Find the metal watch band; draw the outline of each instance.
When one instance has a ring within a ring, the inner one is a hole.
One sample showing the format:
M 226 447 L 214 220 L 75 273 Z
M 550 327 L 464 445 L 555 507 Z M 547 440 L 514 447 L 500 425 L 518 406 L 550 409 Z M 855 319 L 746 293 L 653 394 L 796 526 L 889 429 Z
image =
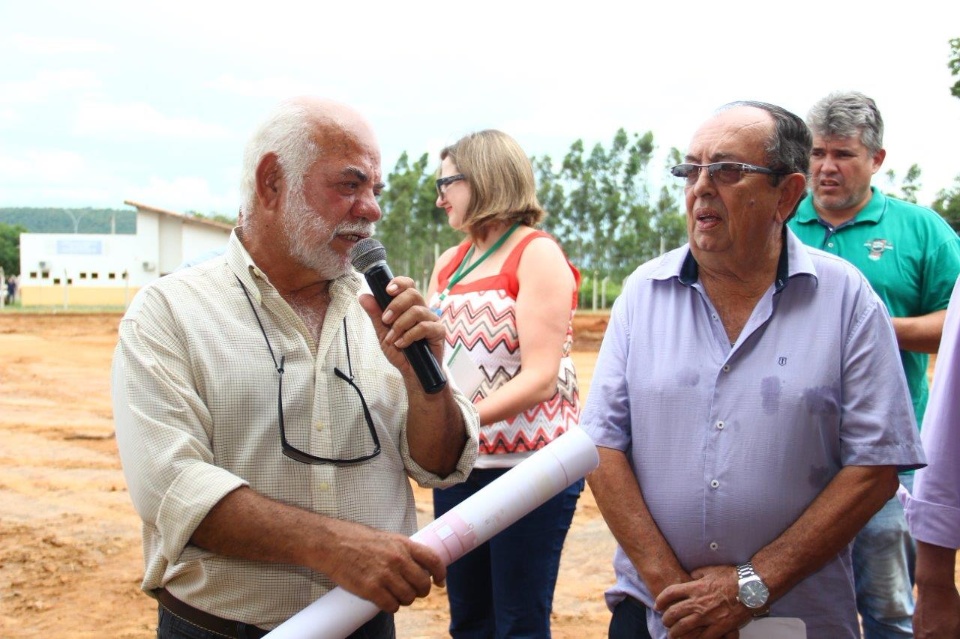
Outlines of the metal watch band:
M 757 575 L 751 562 L 747 562 L 736 567 L 738 579 L 743 579 L 752 576 Z

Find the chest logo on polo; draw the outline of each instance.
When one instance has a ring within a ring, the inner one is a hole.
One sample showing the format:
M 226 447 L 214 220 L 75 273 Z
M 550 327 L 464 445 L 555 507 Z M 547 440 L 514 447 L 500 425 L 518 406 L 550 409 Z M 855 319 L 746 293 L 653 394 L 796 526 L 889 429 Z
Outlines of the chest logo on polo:
M 890 241 L 881 238 L 877 238 L 864 243 L 864 246 L 868 248 L 869 252 L 868 256 L 870 260 L 878 261 L 883 255 L 885 251 L 894 249 L 893 245 Z

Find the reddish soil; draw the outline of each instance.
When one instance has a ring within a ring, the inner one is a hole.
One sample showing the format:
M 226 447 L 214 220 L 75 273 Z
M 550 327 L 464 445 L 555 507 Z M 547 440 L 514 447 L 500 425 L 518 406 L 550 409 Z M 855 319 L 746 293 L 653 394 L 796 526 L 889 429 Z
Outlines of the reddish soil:
M 7 639 L 57 637 L 139 639 L 155 637 L 156 605 L 138 589 L 142 574 L 139 522 L 128 497 L 117 453 L 109 394 L 109 370 L 120 315 L 31 315 L 0 312 L 0 584 L 0 637 Z M 601 595 L 612 580 L 611 558 L 615 545 L 588 490 L 582 495 L 563 553 L 553 615 L 553 634 L 558 639 L 605 638 L 609 617 Z M 444 591 L 438 589 L 398 615 L 398 636 L 405 639 L 446 637 L 447 609 Z M 578 313 L 574 359 L 586 397 L 606 319 L 604 314 Z M 431 491 L 415 488 L 422 525 L 432 514 Z
M 0 505 L 0 636 L 6 639 L 53 637 L 144 639 L 155 636 L 156 605 L 138 589 L 142 574 L 139 521 L 127 494 L 116 447 L 109 394 L 110 364 L 120 315 L 31 314 L 0 313 Z M 588 490 L 582 497 L 564 551 L 554 609 L 554 636 L 561 639 L 605 636 L 608 616 L 601 594 L 612 579 L 611 561 L 614 544 Z M 445 592 L 435 588 L 431 595 L 398 614 L 398 636 L 405 639 L 445 637 L 447 620 Z M 586 392 L 606 317 L 583 313 L 578 317 L 576 362 Z M 432 514 L 431 492 L 416 488 L 419 515 L 424 524 Z

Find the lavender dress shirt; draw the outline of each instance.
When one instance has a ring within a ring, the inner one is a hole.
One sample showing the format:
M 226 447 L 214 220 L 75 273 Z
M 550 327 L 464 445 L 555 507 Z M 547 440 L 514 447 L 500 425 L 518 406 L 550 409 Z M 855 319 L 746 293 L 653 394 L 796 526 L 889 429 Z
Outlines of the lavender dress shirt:
M 787 230 L 776 280 L 757 304 L 736 343 L 730 344 L 719 316 L 698 279 L 698 268 L 687 245 L 642 265 L 631 276 L 614 306 L 580 424 L 598 445 L 627 452 L 651 514 L 684 568 L 743 563 L 792 525 L 845 465 L 897 465 L 902 470 L 923 466 L 924 459 L 892 325 L 884 306 L 859 272 L 846 261 L 800 243 L 793 233 Z M 859 637 L 849 546 L 771 606 L 773 616 L 802 617 L 810 637 Z M 614 560 L 616 584 L 605 593 L 610 608 L 629 595 L 651 606 L 654 600 L 623 550 L 618 547 Z M 657 613 L 648 615 L 655 636 L 667 637 Z
M 905 495 L 905 512 L 911 533 L 917 540 L 942 547 L 960 549 L 960 343 L 960 279 L 951 297 L 936 363 L 930 400 L 925 413 L 921 437 L 929 465 L 915 474 L 913 496 Z

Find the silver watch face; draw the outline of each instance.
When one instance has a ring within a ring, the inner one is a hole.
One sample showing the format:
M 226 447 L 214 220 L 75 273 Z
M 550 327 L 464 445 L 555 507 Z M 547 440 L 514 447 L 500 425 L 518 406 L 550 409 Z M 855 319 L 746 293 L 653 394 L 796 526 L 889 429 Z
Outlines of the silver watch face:
M 769 595 L 768 587 L 758 578 L 746 580 L 740 585 L 739 592 L 739 600 L 747 607 L 753 609 L 762 608 L 767 602 Z

